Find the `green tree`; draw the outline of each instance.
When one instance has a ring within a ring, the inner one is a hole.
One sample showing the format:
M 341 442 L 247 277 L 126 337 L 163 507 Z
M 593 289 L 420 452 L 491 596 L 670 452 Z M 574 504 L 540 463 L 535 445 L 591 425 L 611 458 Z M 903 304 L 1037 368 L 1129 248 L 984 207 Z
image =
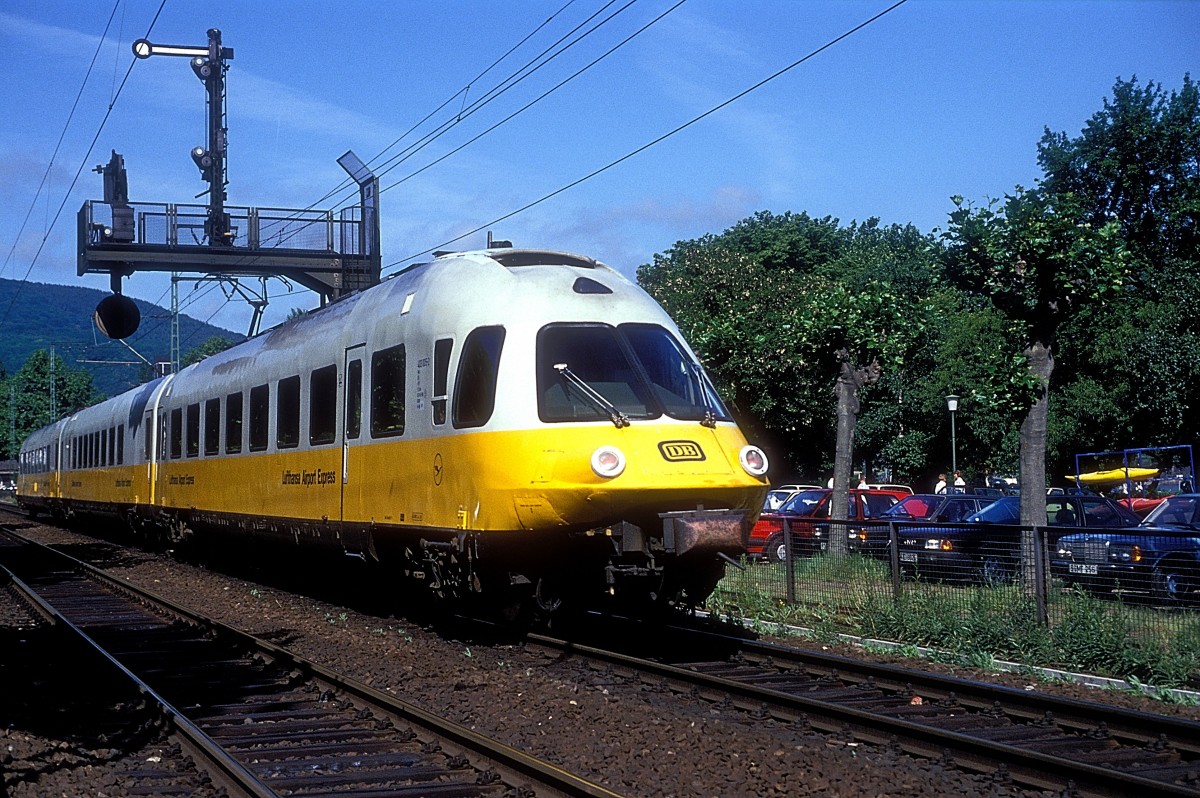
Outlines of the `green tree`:
M 1050 386 L 1060 325 L 1084 308 L 1119 289 L 1126 281 L 1128 256 L 1115 222 L 1093 226 L 1071 196 L 1054 196 L 1018 188 L 1001 207 L 974 208 L 957 196 L 945 236 L 947 275 L 970 294 L 988 298 L 997 311 L 1010 323 L 1016 339 L 1009 345 L 1024 357 L 1028 366 L 1015 388 L 1026 395 L 1028 406 L 1020 426 L 1020 452 L 1021 522 L 1028 525 L 1045 526 L 1046 446 Z M 1022 541 L 1022 559 L 1028 577 L 1034 564 L 1032 537 L 1027 532 Z
M 1181 89 L 1167 93 L 1161 84 L 1118 80 L 1102 109 L 1092 116 L 1078 137 L 1046 131 L 1039 145 L 1039 162 L 1046 174 L 1040 185 L 1049 196 L 1071 196 L 1089 225 L 1115 222 L 1128 249 L 1131 267 L 1127 290 L 1102 305 L 1087 309 L 1061 330 L 1073 354 L 1062 363 L 1062 401 L 1056 407 L 1050 446 L 1065 463 L 1073 452 L 1187 442 L 1200 437 L 1200 413 L 1191 397 L 1200 379 L 1200 318 L 1193 309 L 1200 292 L 1200 88 L 1185 74 Z
M 233 346 L 233 342 L 222 336 L 212 336 L 194 349 L 190 350 L 182 359 L 181 368 L 200 361 L 214 354 L 224 351 Z
M 21 443 L 31 432 L 104 398 L 93 387 L 91 374 L 84 369 L 72 369 L 57 354 L 52 357 L 47 350 L 35 350 L 19 370 L 0 385 L 0 407 L 4 408 L 4 439 L 7 458 L 15 458 Z M 15 436 L 9 436 L 9 419 L 15 419 Z

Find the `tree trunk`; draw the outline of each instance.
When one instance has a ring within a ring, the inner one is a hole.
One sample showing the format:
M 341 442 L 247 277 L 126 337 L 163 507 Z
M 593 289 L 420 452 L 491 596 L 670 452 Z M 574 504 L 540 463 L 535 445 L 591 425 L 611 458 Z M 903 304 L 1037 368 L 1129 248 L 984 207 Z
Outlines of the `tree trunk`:
M 1025 527 L 1047 525 L 1046 502 L 1046 472 L 1045 461 L 1047 434 L 1049 385 L 1054 366 L 1053 343 L 1046 339 L 1036 338 L 1025 351 L 1029 365 L 1029 372 L 1038 382 L 1037 399 L 1028 412 L 1020 428 L 1020 523 Z M 1032 588 L 1035 578 L 1035 539 L 1031 530 L 1023 530 L 1021 538 L 1021 570 L 1024 584 Z
M 850 488 L 855 428 L 861 405 L 858 396 L 859 387 L 878 381 L 881 369 L 878 359 L 874 359 L 866 368 L 858 368 L 852 363 L 847 350 L 839 350 L 836 354 L 840 364 L 838 377 L 834 390 L 837 400 L 837 435 L 835 447 L 835 463 L 832 493 L 830 499 L 830 518 L 834 521 L 845 521 L 847 517 L 848 503 L 846 499 Z M 844 555 L 848 553 L 848 536 L 845 524 L 831 525 L 828 535 L 828 552 L 832 555 Z

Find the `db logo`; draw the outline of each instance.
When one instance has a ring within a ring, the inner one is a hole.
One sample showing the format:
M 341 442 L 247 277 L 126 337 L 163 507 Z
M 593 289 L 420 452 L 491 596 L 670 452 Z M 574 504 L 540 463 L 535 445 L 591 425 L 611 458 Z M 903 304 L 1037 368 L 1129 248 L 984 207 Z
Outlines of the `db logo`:
M 664 441 L 659 444 L 660 451 L 665 460 L 672 462 L 693 461 L 705 461 L 705 456 L 699 445 L 690 441 Z

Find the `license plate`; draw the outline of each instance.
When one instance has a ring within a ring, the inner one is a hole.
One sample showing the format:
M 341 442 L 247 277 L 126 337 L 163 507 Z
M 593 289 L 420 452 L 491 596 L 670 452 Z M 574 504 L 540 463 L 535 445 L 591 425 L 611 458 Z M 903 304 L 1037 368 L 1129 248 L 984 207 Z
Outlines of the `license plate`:
M 1067 567 L 1070 573 L 1086 575 L 1098 575 L 1098 566 L 1094 564 L 1088 564 L 1072 563 Z
M 899 552 L 899 561 L 904 562 L 916 563 L 918 556 L 916 552 Z

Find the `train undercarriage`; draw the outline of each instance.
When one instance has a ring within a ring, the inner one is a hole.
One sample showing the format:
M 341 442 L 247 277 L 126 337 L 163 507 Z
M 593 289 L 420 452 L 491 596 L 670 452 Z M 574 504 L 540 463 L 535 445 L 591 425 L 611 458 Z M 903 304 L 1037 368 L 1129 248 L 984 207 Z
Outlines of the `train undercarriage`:
M 121 520 L 140 540 L 158 548 L 177 549 L 212 540 L 227 554 L 229 540 L 358 559 L 402 582 L 397 593 L 432 596 L 447 604 L 475 605 L 507 621 L 536 617 L 548 618 L 587 609 L 616 608 L 628 612 L 699 605 L 710 595 L 729 563 L 737 566 L 749 526 L 745 511 L 706 509 L 662 513 L 638 523 L 622 521 L 599 527 L 529 531 L 488 532 L 343 524 L 332 520 L 273 519 L 193 510 L 183 511 L 141 507 L 57 502 L 35 508 L 67 522 L 86 516 Z

